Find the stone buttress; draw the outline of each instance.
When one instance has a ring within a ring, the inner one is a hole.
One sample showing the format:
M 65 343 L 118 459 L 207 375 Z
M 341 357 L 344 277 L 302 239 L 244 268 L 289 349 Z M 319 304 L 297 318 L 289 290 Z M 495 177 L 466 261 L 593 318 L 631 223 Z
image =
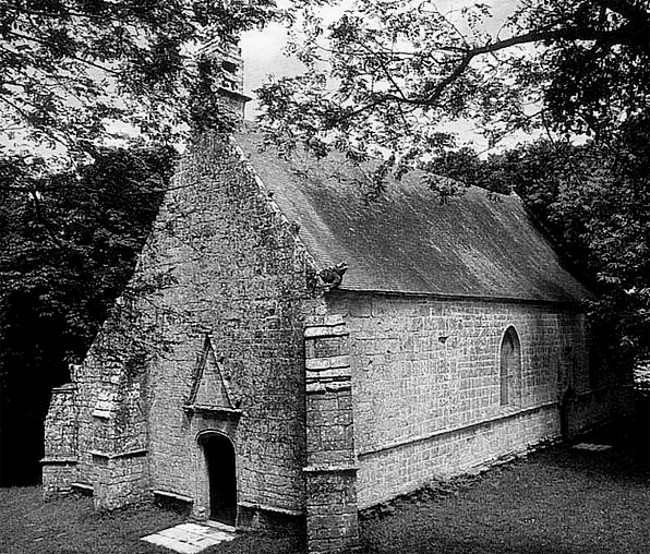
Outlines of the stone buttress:
M 47 498 L 58 494 L 70 492 L 75 481 L 78 458 L 78 429 L 77 388 L 74 382 L 53 389 L 49 408 L 45 422 L 45 456 L 41 461 L 42 466 L 44 494 Z M 71 366 L 70 371 L 72 375 L 76 366 Z
M 352 552 L 359 548 L 358 510 L 356 492 L 357 467 L 354 446 L 354 437 L 349 342 L 349 333 L 342 317 L 337 315 L 310 317 L 305 327 L 306 406 L 307 464 L 304 469 L 306 496 L 307 538 L 308 550 L 311 554 Z

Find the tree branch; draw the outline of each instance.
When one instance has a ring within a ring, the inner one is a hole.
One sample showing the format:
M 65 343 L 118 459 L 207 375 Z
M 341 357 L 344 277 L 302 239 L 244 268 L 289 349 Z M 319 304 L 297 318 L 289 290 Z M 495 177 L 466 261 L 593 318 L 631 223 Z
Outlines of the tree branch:
M 84 58 L 74 55 L 68 54 L 67 57 L 105 72 L 115 75 L 120 75 L 120 72 L 109 67 L 98 64 Z M 49 46 L 48 41 L 13 31 L 9 31 L 7 34 L 21 39 L 37 43 L 45 46 Z
M 552 30 L 537 30 L 513 37 L 467 50 L 465 54 L 451 73 L 437 84 L 426 96 L 413 97 L 402 101 L 424 105 L 432 105 L 436 103 L 446 88 L 463 74 L 473 59 L 482 55 L 494 53 L 514 46 L 550 40 L 605 40 L 613 44 L 627 44 L 631 27 L 626 25 L 612 31 L 601 31 L 594 29 L 586 29 L 575 27 L 568 27 Z M 645 45 L 646 52 L 650 53 L 650 43 Z

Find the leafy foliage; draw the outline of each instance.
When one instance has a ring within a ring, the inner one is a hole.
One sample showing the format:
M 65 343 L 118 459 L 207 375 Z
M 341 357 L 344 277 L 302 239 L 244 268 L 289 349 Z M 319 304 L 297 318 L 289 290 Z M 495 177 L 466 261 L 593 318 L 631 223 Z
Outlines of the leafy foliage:
M 455 179 L 501 192 L 513 191 L 520 195 L 530 212 L 554 240 L 573 270 L 585 280 L 597 295 L 590 305 L 592 324 L 605 335 L 621 363 L 646 357 L 650 346 L 647 331 L 650 325 L 650 254 L 648 240 L 650 225 L 650 136 L 648 124 L 627 125 L 618 145 L 612 150 L 592 143 L 578 147 L 565 142 L 555 143 L 545 140 L 481 160 L 475 152 L 464 150 L 439 156 L 429 164 L 430 169 Z M 622 161 L 619 156 L 623 151 L 627 154 Z
M 68 381 L 67 362 L 77 362 L 82 359 L 107 311 L 129 278 L 157 211 L 174 162 L 173 150 L 162 149 L 132 151 L 109 149 L 95 150 L 95 162 L 78 170 L 41 180 L 28 180 L 20 166 L 22 159 L 4 160 L 0 168 L 0 230 L 3 240 L 0 244 L 0 298 L 2 318 L 0 329 L 0 403 L 2 423 L 2 484 L 38 478 L 38 460 L 42 455 L 43 422 L 51 388 Z
M 392 156 L 397 173 L 417 161 L 438 154 L 452 142 L 450 130 L 458 117 L 480 121 L 492 143 L 514 128 L 526 130 L 549 128 L 564 133 L 586 133 L 603 142 L 619 131 L 622 122 L 646 118 L 650 97 L 650 13 L 644 0 L 524 0 L 496 33 L 486 32 L 491 9 L 483 2 L 464 2 L 460 8 L 443 11 L 441 2 L 426 0 L 347 2 L 345 13 L 331 23 L 320 17 L 322 2 L 295 1 L 293 16 L 304 27 L 301 34 L 296 33 L 293 50 L 308 67 L 306 74 L 267 84 L 259 91 L 265 110 L 264 119 L 289 147 L 302 142 L 319 153 L 337 147 L 355 158 L 366 155 Z
M 203 0 L 0 0 L 0 142 L 3 156 L 23 154 L 37 146 L 41 156 L 48 145 L 48 160 L 58 157 L 60 162 L 85 161 L 87 151 L 111 134 L 123 136 L 126 127 L 135 129 L 141 136 L 171 142 L 196 123 L 196 107 L 212 100 L 211 91 L 206 90 L 206 82 L 219 82 L 222 68 L 206 62 L 205 56 L 197 55 L 198 46 L 232 37 L 242 30 L 261 25 L 276 13 L 272 0 L 215 2 Z M 230 125 L 228 114 L 213 105 L 220 117 L 213 116 L 213 125 Z

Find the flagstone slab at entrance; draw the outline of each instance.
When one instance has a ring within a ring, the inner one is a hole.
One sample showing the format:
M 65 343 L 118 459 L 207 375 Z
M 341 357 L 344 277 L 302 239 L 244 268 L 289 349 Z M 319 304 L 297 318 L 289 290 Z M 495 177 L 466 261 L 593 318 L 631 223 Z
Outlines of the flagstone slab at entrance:
M 587 443 L 580 443 L 573 446 L 574 449 L 581 450 L 592 451 L 596 452 L 605 451 L 610 449 L 613 447 L 610 445 L 595 444 Z
M 209 547 L 223 542 L 230 541 L 235 538 L 234 530 L 226 526 L 204 525 L 193 523 L 185 523 L 144 537 L 140 539 L 148 542 L 171 549 L 182 554 L 196 554 Z

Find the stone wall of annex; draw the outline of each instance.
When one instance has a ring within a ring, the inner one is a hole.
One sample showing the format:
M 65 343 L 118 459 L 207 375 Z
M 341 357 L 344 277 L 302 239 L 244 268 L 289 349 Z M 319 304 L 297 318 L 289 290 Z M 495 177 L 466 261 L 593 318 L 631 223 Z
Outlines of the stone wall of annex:
M 106 321 L 81 365 L 71 367 L 71 384 L 64 387 L 71 395 L 72 412 L 56 413 L 57 397 L 62 394 L 54 390 L 45 426 L 46 444 L 50 442 L 55 431 L 65 425 L 67 440 L 74 443 L 74 469 L 64 476 L 66 489 L 81 487 L 93 491 L 95 505 L 99 508 L 112 508 L 142 500 L 148 496 L 148 478 L 145 458 L 148 444 L 146 389 L 147 385 L 146 356 L 142 349 L 141 331 L 148 316 L 147 312 L 136 313 L 123 297 Z M 45 458 L 43 469 L 44 486 L 54 475 Z
M 341 314 L 345 318 L 350 336 L 356 451 L 359 462 L 358 483 L 359 508 L 364 508 L 418 488 L 434 479 L 460 473 L 548 438 L 558 437 L 560 430 L 559 408 L 562 396 L 569 385 L 594 407 L 589 379 L 583 314 L 556 306 L 525 303 L 439 300 L 435 299 L 338 291 L 328 297 L 329 312 Z M 504 333 L 509 326 L 514 326 L 519 337 L 521 352 L 521 372 L 514 376 L 513 391 L 508 405 L 500 405 L 500 346 Z M 577 426 L 584 426 L 606 416 L 607 404 L 600 401 Z

